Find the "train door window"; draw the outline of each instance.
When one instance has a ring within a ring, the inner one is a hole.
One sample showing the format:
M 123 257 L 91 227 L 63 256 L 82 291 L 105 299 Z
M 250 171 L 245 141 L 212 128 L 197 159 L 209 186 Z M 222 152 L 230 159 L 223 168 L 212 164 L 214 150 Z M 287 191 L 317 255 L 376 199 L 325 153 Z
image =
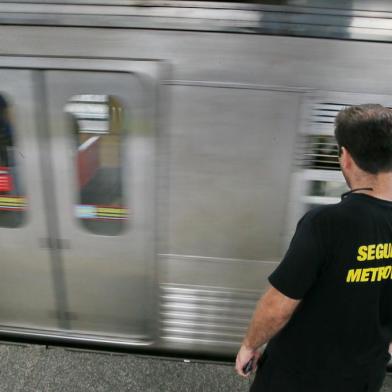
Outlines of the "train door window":
M 26 202 L 22 186 L 23 185 L 17 165 L 18 158 L 17 155 L 20 154 L 15 143 L 15 129 L 13 121 L 11 102 L 8 97 L 0 92 L 0 227 L 13 228 L 19 227 L 24 224 L 25 218 Z
M 309 195 L 312 196 L 336 198 L 340 198 L 342 194 L 348 191 L 348 188 L 346 183 L 342 181 L 338 181 L 314 180 L 316 181 L 311 181 L 310 186 Z
M 115 96 L 101 95 L 92 95 L 84 94 L 71 97 L 64 111 L 68 116 L 73 139 L 76 186 L 78 195 L 75 208 L 75 215 L 83 228 L 92 233 L 102 235 L 118 235 L 125 229 L 128 219 L 128 210 L 125 204 L 122 179 L 122 153 L 121 146 L 124 135 L 124 109 L 120 101 Z

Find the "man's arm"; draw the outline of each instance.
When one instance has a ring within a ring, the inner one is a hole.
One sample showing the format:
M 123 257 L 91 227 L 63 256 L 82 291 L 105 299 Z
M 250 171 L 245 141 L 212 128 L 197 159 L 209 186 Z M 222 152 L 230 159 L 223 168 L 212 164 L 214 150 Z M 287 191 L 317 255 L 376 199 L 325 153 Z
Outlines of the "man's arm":
M 286 296 L 273 287 L 270 287 L 264 295 L 259 300 L 254 313 L 247 332 L 237 356 L 236 363 L 236 370 L 239 375 L 246 376 L 242 370 L 251 358 L 254 358 L 254 369 L 259 355 L 257 350 L 264 344 L 268 342 L 272 337 L 284 327 L 291 317 L 301 300 L 295 300 Z

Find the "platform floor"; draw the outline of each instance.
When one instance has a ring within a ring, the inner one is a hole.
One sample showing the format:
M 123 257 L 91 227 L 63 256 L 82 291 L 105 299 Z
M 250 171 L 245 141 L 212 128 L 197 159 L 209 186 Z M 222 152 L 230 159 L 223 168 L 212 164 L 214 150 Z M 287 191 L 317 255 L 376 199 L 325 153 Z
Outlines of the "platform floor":
M 24 345 L 0 343 L 0 392 L 72 392 L 76 391 L 89 392 L 120 392 L 125 391 L 142 392 L 226 392 L 244 392 L 249 390 L 249 381 L 241 379 L 236 375 L 231 364 L 199 361 L 186 361 L 178 359 L 165 359 L 139 355 L 78 351 L 55 347 L 48 347 L 36 345 Z M 389 375 L 381 392 L 392 392 L 392 375 Z

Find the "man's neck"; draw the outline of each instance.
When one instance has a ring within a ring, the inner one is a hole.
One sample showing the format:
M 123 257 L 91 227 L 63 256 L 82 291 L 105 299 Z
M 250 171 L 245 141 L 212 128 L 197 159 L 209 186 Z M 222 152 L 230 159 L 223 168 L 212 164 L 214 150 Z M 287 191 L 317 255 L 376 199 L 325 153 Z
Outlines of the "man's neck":
M 374 175 L 369 174 L 358 177 L 352 181 L 351 186 L 352 190 L 358 189 L 358 193 L 362 193 L 367 194 L 373 197 L 385 200 L 392 201 L 392 172 L 388 172 L 384 173 L 381 173 Z M 365 188 L 372 188 L 371 189 L 362 189 Z

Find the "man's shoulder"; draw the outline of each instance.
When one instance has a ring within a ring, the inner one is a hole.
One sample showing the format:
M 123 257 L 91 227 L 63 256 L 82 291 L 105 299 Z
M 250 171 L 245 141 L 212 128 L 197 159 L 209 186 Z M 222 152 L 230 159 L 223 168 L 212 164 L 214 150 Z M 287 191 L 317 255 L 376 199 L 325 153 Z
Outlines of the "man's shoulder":
M 335 226 L 344 223 L 345 226 L 350 223 L 353 225 L 363 221 L 366 216 L 372 213 L 368 208 L 368 206 L 363 204 L 363 202 L 354 198 L 344 199 L 338 203 L 319 206 L 312 209 L 307 212 L 302 219 L 310 225 L 320 226 L 326 226 L 330 225 Z
M 340 215 L 344 215 L 347 210 L 340 201 L 339 203 L 335 204 L 331 204 L 319 206 L 315 207 L 310 210 L 304 215 L 303 220 L 312 223 L 322 221 L 326 219 L 330 219 L 335 217 L 339 217 Z

